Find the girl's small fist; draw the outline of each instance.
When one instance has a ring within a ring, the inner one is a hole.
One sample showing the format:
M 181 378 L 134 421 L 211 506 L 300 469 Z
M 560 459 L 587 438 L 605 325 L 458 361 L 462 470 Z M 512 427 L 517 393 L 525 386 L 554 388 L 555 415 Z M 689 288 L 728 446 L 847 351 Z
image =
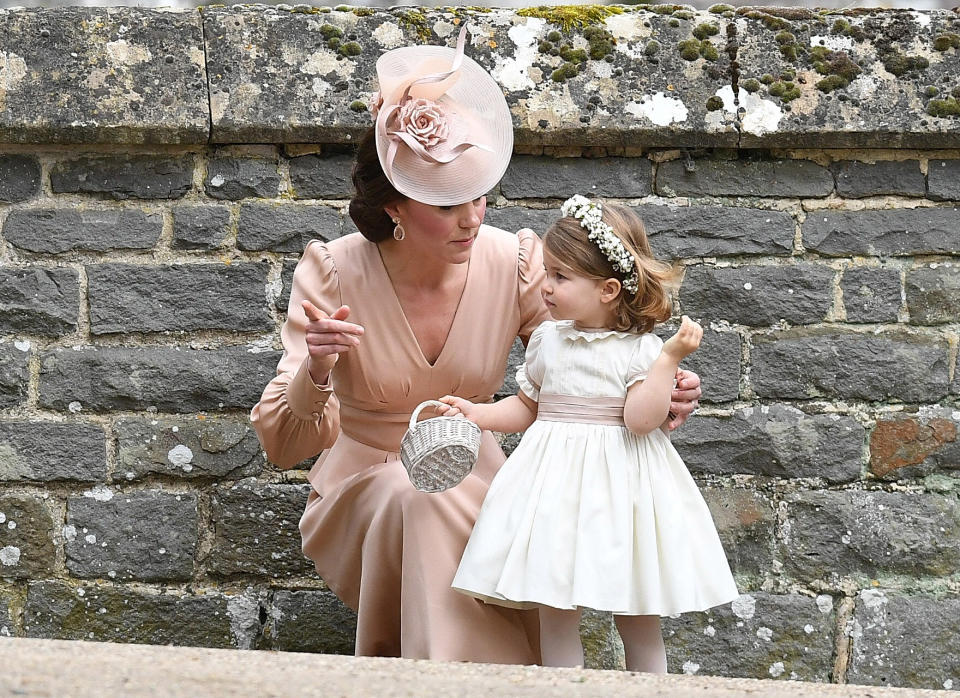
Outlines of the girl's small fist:
M 681 324 L 675 335 L 668 339 L 664 344 L 663 351 L 671 354 L 679 360 L 687 356 L 698 348 L 702 339 L 703 331 L 701 326 L 684 314 L 681 320 Z
M 456 416 L 463 413 L 457 405 L 457 403 L 463 400 L 454 396 L 447 395 L 439 398 L 439 402 L 445 403 L 442 407 L 439 406 L 435 408 L 438 415 L 441 416 Z

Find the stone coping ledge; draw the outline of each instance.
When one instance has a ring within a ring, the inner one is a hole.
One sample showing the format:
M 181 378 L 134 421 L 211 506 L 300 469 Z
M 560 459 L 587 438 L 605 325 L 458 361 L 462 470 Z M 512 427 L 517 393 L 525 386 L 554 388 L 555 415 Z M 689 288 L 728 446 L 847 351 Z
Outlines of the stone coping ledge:
M 948 695 L 946 691 L 677 675 L 652 675 L 627 672 L 441 662 L 290 653 L 31 639 L 0 638 L 0 695 L 35 696 L 69 695 L 73 698 L 123 696 L 161 696 L 171 698 L 207 695 L 232 696 L 374 696 L 381 698 L 396 696 L 556 696 L 597 696 L 626 695 L 724 698 L 761 696 L 765 698 L 847 697 L 896 698 L 909 696 Z
M 960 147 L 960 10 L 812 10 L 797 8 L 734 8 L 719 4 L 703 12 L 684 5 L 588 6 L 572 9 L 371 8 L 243 5 L 214 5 L 194 10 L 65 7 L 0 9 L 0 144 L 51 144 L 350 143 L 371 124 L 366 104 L 375 88 L 375 60 L 385 50 L 413 43 L 454 43 L 459 24 L 469 23 L 469 55 L 489 70 L 502 85 L 513 113 L 518 146 L 698 147 L 921 148 Z

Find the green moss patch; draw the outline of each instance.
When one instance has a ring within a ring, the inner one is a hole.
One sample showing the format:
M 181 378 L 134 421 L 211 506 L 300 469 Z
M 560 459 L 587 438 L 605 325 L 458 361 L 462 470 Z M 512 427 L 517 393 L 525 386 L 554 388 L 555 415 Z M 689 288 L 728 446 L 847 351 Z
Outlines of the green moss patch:
M 558 5 L 556 6 L 541 6 L 521 9 L 516 12 L 518 16 L 539 18 L 561 27 L 563 31 L 567 32 L 576 27 L 581 29 L 604 22 L 610 16 L 624 13 L 623 8 L 615 6 L 595 5 Z
M 960 116 L 960 101 L 955 97 L 951 97 L 946 99 L 935 99 L 930 101 L 926 107 L 926 111 L 929 115 L 942 118 L 951 117 L 956 117 Z

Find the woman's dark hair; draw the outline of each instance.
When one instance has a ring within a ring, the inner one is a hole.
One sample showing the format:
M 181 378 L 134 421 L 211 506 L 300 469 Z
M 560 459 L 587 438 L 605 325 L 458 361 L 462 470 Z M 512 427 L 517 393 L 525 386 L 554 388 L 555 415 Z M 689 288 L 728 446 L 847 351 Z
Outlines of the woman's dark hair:
M 404 200 L 405 196 L 396 190 L 387 178 L 380 163 L 376 147 L 375 130 L 372 126 L 360 140 L 352 173 L 354 192 L 349 205 L 349 214 L 360 232 L 369 240 L 376 243 L 383 241 L 393 234 L 394 224 L 384 210 L 385 206 Z

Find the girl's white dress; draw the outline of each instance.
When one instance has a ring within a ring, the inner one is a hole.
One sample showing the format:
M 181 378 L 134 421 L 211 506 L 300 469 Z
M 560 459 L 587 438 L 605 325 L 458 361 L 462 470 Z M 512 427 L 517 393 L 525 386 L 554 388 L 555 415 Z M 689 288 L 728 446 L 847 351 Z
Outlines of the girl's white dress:
M 705 609 L 731 601 L 739 596 L 711 516 L 695 483 L 669 439 L 659 428 L 641 437 L 629 431 L 622 423 L 622 405 L 628 386 L 644 379 L 663 344 L 656 335 L 608 331 L 586 332 L 575 329 L 570 321 L 541 323 L 529 341 L 524 364 L 516 374 L 521 391 L 539 403 L 538 416 L 492 482 L 452 584 L 456 590 L 502 606 L 544 605 L 564 609 L 584 607 L 628 615 L 667 615 Z

